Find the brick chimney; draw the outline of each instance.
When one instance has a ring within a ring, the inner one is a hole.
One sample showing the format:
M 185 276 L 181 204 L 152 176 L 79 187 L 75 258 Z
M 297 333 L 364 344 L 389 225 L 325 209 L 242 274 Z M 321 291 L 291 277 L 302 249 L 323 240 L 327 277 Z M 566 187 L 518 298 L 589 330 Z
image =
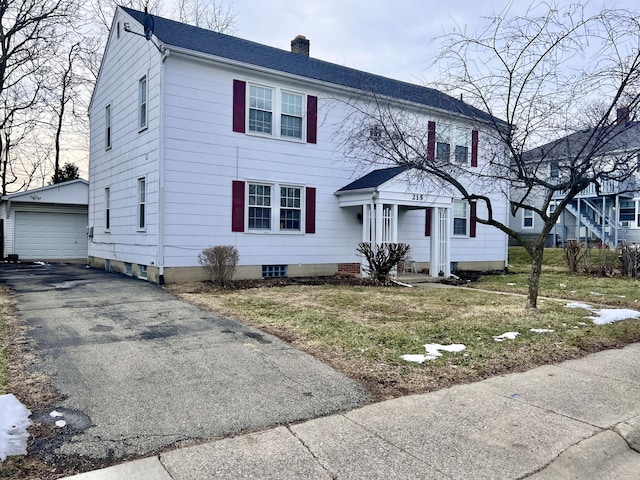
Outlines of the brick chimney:
M 310 41 L 303 35 L 297 35 L 291 42 L 291 52 L 301 54 L 308 56 L 310 51 Z
M 620 126 L 624 126 L 628 124 L 629 122 L 629 107 L 627 106 L 621 106 L 617 108 L 617 125 Z

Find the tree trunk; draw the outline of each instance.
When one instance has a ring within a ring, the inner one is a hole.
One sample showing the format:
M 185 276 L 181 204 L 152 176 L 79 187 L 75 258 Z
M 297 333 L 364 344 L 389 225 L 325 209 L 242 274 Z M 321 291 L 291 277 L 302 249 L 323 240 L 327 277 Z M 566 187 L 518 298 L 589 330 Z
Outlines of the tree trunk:
M 537 309 L 537 300 L 539 289 L 539 283 L 542 270 L 542 265 L 544 254 L 544 243 L 542 246 L 538 245 L 534 248 L 532 258 L 532 264 L 530 274 L 527 301 L 526 307 L 530 309 Z

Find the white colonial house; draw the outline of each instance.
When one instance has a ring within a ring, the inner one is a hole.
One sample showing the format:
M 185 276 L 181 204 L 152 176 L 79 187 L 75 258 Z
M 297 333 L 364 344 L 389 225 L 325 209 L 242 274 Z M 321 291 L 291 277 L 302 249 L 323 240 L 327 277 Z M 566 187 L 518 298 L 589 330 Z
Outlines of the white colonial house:
M 77 261 L 86 262 L 88 253 L 87 238 L 89 185 L 85 179 L 76 179 L 70 181 L 6 195 L 0 199 L 0 231 L 1 235 L 0 258 L 16 258 L 22 261 Z
M 89 259 L 91 266 L 126 273 L 161 283 L 206 278 L 196 256 L 207 246 L 236 245 L 240 255 L 236 278 L 325 275 L 341 272 L 360 273 L 363 259 L 355 250 L 361 241 L 410 243 L 415 267 L 437 276 L 459 269 L 503 269 L 507 260 L 507 237 L 496 229 L 476 223 L 474 214 L 482 215 L 481 207 L 419 186 L 403 166 L 360 171 L 341 153 L 335 127 L 345 121 L 349 100 L 364 88 L 423 114 L 428 129 L 431 154 L 450 155 L 476 169 L 483 164 L 483 154 L 478 147 L 483 131 L 476 119 L 486 114 L 436 90 L 393 80 L 318 60 L 309 56 L 309 43 L 302 35 L 295 38 L 289 52 L 124 8 L 117 8 L 90 108 L 91 136 L 90 170 Z M 507 198 L 495 199 L 494 216 L 507 222 Z

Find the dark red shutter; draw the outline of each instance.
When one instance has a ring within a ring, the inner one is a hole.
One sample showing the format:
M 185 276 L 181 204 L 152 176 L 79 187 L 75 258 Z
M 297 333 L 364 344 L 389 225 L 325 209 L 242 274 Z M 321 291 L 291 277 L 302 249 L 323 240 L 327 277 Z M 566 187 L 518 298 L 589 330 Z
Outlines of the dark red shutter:
M 431 161 L 435 160 L 435 147 L 436 125 L 434 121 L 428 121 L 427 144 L 427 159 Z
M 478 163 L 478 130 L 472 130 L 472 135 L 471 158 L 471 166 L 473 167 L 477 167 Z
M 243 133 L 245 132 L 245 123 L 246 110 L 245 106 L 246 100 L 246 82 L 238 80 L 234 80 L 233 85 L 233 131 Z
M 476 233 L 477 225 L 476 223 L 477 205 L 475 201 L 470 203 L 470 237 L 476 237 Z
M 316 233 L 315 227 L 316 205 L 316 188 L 312 187 L 306 187 L 306 195 L 305 226 L 305 233 L 313 234 Z
M 307 98 L 307 143 L 317 144 L 317 97 L 309 95 Z
M 244 232 L 244 215 L 245 207 L 244 209 L 245 193 L 245 181 L 232 181 L 232 232 Z
M 432 212 L 432 208 L 426 208 L 425 232 L 425 236 L 431 236 L 431 232 Z

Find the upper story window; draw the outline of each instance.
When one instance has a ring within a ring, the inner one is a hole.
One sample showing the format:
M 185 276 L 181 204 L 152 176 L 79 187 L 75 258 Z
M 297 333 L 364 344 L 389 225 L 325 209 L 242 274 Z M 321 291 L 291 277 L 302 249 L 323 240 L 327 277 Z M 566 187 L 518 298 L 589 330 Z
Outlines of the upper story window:
M 534 214 L 533 210 L 525 208 L 524 210 L 523 208 L 523 215 L 522 224 L 523 228 L 533 228 L 534 226 Z
M 147 127 L 148 117 L 148 90 L 147 79 L 146 75 L 139 79 L 138 88 L 138 126 L 140 130 L 141 130 Z
M 273 106 L 273 89 L 250 85 L 249 102 L 249 131 L 254 132 L 272 134 Z
M 105 229 L 108 230 L 110 229 L 110 188 L 108 187 L 104 189 L 105 221 Z
M 283 136 L 295 138 L 302 138 L 302 117 L 303 113 L 302 108 L 302 95 L 286 92 L 282 92 L 281 119 L 281 135 Z
M 111 108 L 110 104 L 105 107 L 105 149 L 107 150 L 111 148 Z
M 453 200 L 453 235 L 460 236 L 464 236 L 468 235 L 469 229 L 468 230 L 469 218 L 469 205 L 467 201 L 461 200 Z
M 138 179 L 138 229 L 143 231 L 146 227 L 146 180 L 144 177 Z
M 559 177 L 559 164 L 558 159 L 553 159 L 549 161 L 550 174 L 550 178 L 555 179 Z
M 248 83 L 241 80 L 234 80 L 233 87 L 233 131 L 243 133 L 252 133 L 284 139 L 302 140 L 312 144 L 317 143 L 317 97 L 284 90 L 280 88 Z
M 451 129 L 450 125 L 439 123 L 436 126 L 436 149 L 435 156 L 437 160 L 449 161 L 451 148 L 450 149 L 451 139 Z
M 469 147 L 470 143 L 470 130 L 465 128 L 455 127 L 455 139 L 454 158 L 455 162 L 464 165 L 468 165 L 470 156 L 469 157 L 470 149 Z

